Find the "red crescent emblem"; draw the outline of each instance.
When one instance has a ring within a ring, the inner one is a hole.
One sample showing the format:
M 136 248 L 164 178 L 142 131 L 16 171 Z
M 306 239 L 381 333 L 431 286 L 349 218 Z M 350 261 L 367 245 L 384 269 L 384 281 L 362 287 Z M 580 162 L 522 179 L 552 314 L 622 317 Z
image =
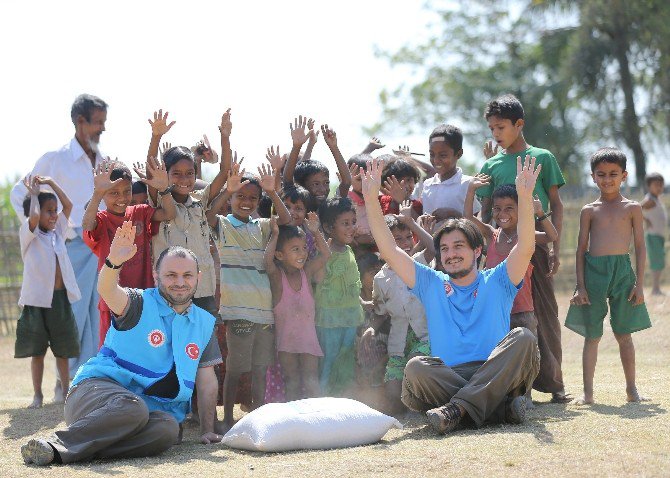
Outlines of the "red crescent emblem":
M 199 352 L 200 354 L 199 347 L 194 343 L 190 343 L 186 346 L 185 350 L 186 354 L 192 359 L 194 360 L 199 358 Z
M 157 329 L 152 331 L 151 331 L 148 336 L 148 340 L 151 346 L 156 347 L 162 346 L 164 344 L 165 340 L 165 336 L 163 332 Z
M 445 292 L 447 296 L 451 296 L 453 293 L 453 289 L 451 285 L 447 280 L 446 282 L 445 280 L 444 285 Z

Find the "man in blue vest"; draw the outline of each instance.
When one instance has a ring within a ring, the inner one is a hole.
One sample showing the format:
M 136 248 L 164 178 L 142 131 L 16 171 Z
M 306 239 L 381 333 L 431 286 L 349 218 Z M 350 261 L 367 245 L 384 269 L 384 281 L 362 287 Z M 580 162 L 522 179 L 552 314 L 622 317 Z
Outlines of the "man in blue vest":
M 121 288 L 118 284 L 119 268 L 136 253 L 134 226 L 129 221 L 116 231 L 106 262 L 99 275 L 98 291 L 113 313 L 113 322 L 100 351 L 79 368 L 63 408 L 67 429 L 56 432 L 54 440 L 32 439 L 20 449 L 26 464 L 45 465 L 52 463 L 69 463 L 96 458 L 142 457 L 158 454 L 168 449 L 178 440 L 179 426 L 189 409 L 194 386 L 198 388 L 198 406 L 201 429 L 201 442 L 207 444 L 220 441 L 222 437 L 214 432 L 218 385 L 213 366 L 223 361 L 214 332 L 214 316 L 192 304 L 200 275 L 197 259 L 191 251 L 180 247 L 171 247 L 161 254 L 154 269 L 155 288 L 143 290 Z

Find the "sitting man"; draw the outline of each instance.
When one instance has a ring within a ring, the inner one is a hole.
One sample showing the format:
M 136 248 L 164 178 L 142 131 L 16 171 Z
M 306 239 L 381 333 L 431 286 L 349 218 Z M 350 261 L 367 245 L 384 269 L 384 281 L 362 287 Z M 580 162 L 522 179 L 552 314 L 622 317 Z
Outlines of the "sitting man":
M 135 230 L 131 222 L 124 222 L 115 234 L 106 262 L 99 275 L 98 292 L 113 313 L 112 325 L 99 352 L 79 368 L 64 406 L 64 416 L 68 428 L 57 432 L 54 440 L 31 439 L 21 450 L 25 464 L 47 465 L 51 463 L 69 463 L 96 458 L 142 457 L 158 454 L 168 449 L 178 440 L 179 426 L 189 409 L 194 386 L 198 388 L 197 400 L 201 427 L 201 441 L 206 444 L 221 441 L 221 436 L 214 433 L 218 384 L 213 366 L 222 362 L 217 340 L 213 332 L 215 317 L 191 303 L 200 277 L 197 259 L 191 251 L 180 247 L 171 247 L 160 255 L 153 274 L 157 288 L 142 290 L 121 288 L 118 284 L 119 268 L 135 254 Z
M 449 219 L 434 236 L 436 257 L 444 272 L 434 270 L 415 261 L 397 246 L 386 224 L 377 198 L 380 188 L 381 170 L 377 161 L 372 162 L 364 174 L 363 189 L 370 228 L 382 257 L 425 306 L 432 357 L 421 356 L 411 359 L 406 365 L 401 399 L 411 410 L 426 412 L 430 425 L 442 434 L 456 428 L 467 415 L 478 428 L 487 422 L 521 423 L 525 418 L 526 402 L 524 394 L 531 386 L 539 370 L 539 354 L 536 338 L 527 328 L 516 328 L 510 331 L 510 314 L 513 300 L 522 282 L 535 247 L 532 193 L 540 168 L 535 169 L 535 159 L 526 158 L 525 165 L 518 157 L 516 185 L 518 196 L 518 241 L 506 259 L 493 269 L 478 272 L 477 265 L 483 246 L 483 237 L 474 224 L 464 219 Z

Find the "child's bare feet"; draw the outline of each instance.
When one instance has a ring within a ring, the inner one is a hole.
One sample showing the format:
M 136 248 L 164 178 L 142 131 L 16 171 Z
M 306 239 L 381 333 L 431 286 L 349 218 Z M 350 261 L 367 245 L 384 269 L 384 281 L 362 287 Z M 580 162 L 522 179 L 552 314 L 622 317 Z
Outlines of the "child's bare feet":
M 35 394 L 33 400 L 31 404 L 26 407 L 29 409 L 34 409 L 41 408 L 43 405 L 43 396 L 40 392 L 40 394 Z
M 593 395 L 591 394 L 584 394 L 579 398 L 575 399 L 573 403 L 576 405 L 584 405 L 593 404 L 594 402 Z
M 630 402 L 637 402 L 650 401 L 650 398 L 646 397 L 640 395 L 636 387 L 634 387 L 630 389 L 627 389 L 627 401 Z

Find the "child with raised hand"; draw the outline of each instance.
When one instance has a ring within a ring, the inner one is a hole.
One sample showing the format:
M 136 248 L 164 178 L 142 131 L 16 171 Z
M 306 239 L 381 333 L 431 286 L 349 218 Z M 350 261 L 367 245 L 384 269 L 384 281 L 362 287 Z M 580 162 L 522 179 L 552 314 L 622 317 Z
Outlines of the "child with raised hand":
M 319 207 L 319 217 L 324 231 L 330 239 L 331 255 L 323 273 L 323 278 L 318 284 L 315 291 L 317 333 L 324 355 L 320 368 L 320 384 L 323 393 L 343 390 L 353 378 L 355 361 L 353 346 L 355 341 L 357 328 L 363 323 L 364 316 L 359 297 L 361 286 L 360 278 L 354 254 L 350 245 L 355 241 L 356 217 L 352 201 L 345 197 L 328 199 Z M 338 380 L 330 381 L 336 359 L 343 365 L 337 371 Z
M 157 234 L 160 222 L 174 219 L 176 214 L 174 201 L 170 198 L 164 201 L 162 207 L 155 208 L 146 204 L 131 205 L 132 197 L 132 176 L 129 168 L 119 161 L 101 163 L 95 171 L 93 195 L 85 210 L 82 223 L 84 241 L 98 258 L 98 271 L 102 268 L 108 255 L 110 246 L 118 227 L 127 221 L 132 222 L 135 227 L 137 252 L 132 259 L 125 263 L 119 277 L 120 286 L 142 289 L 153 287 L 151 239 Z M 169 182 L 165 166 L 156 159 L 151 158 L 146 161 L 146 177 L 140 180 L 159 191 L 168 191 Z M 111 323 L 111 312 L 101 297 L 98 306 L 100 313 L 99 346 L 102 346 Z M 101 202 L 105 203 L 105 210 L 98 211 Z
M 367 252 L 372 252 L 374 243 L 367 220 L 367 215 L 365 207 L 365 202 L 362 193 L 362 187 L 361 174 L 366 170 L 368 161 L 373 160 L 369 154 L 361 153 L 353 156 L 347 161 L 347 165 L 350 171 L 351 178 L 351 190 L 348 191 L 347 196 L 353 203 L 356 213 L 357 223 L 354 250 L 357 256 Z
M 329 170 L 323 163 L 311 159 L 298 162 L 301 145 L 311 136 L 305 130 L 309 120 L 305 117 L 299 115 L 290 126 L 293 146 L 285 167 L 283 175 L 284 184 L 291 184 L 295 182 L 309 191 L 313 201 L 312 211 L 328 198 L 330 187 Z M 337 145 L 337 138 L 335 132 L 326 125 L 321 125 L 321 131 L 325 142 L 331 151 L 337 165 L 340 182 L 338 189 L 338 194 L 341 198 L 346 196 L 351 185 L 351 174 Z
M 400 205 L 405 201 L 410 200 L 412 204 L 412 215 L 415 219 L 423 213 L 423 206 L 421 200 L 411 198 L 416 185 L 420 178 L 420 173 L 417 167 L 405 160 L 399 158 L 384 168 L 382 175 L 383 193 L 379 198 L 383 214 L 400 214 Z
M 330 256 L 330 250 L 319 229 L 319 222 L 316 213 L 310 212 L 305 220 L 305 227 L 315 236 L 318 255 L 309 261 L 305 231 L 294 225 L 278 225 L 276 219 L 272 219 L 272 233 L 265 252 L 265 264 L 272 292 L 272 299 L 275 322 L 276 344 L 286 392 L 286 398 L 290 401 L 303 398 L 303 389 L 306 397 L 316 397 L 320 395 L 318 372 L 318 363 L 323 354 L 317 338 L 315 324 L 315 305 L 312 289 L 312 282 L 318 281 L 318 273 L 325 265 Z
M 635 381 L 635 351 L 631 334 L 652 326 L 644 301 L 643 283 L 646 255 L 643 226 L 643 216 L 640 204 L 621 196 L 620 187 L 627 176 L 625 153 L 615 148 L 600 148 L 591 158 L 592 179 L 600 191 L 600 197 L 595 201 L 584 206 L 581 211 L 576 261 L 577 286 L 565 322 L 565 326 L 585 337 L 582 360 L 583 366 L 584 395 L 576 401 L 577 405 L 594 403 L 593 383 L 599 342 L 603 333 L 603 321 L 608 311 L 609 301 L 611 327 L 618 344 L 626 382 L 627 401 L 632 402 L 647 400 L 638 393 Z M 636 272 L 632 269 L 629 254 L 631 240 L 635 247 Z
M 218 313 L 218 305 L 215 299 L 216 279 L 214 262 L 210 249 L 210 232 L 205 212 L 215 196 L 225 183 L 232 159 L 229 140 L 232 130 L 231 114 L 229 108 L 222 116 L 219 128 L 221 135 L 222 157 L 219 171 L 211 183 L 201 190 L 195 190 L 196 180 L 196 172 L 195 157 L 190 148 L 183 146 L 174 146 L 164 151 L 163 159 L 168 175 L 170 188 L 161 194 L 149 185 L 149 194 L 150 204 L 160 206 L 169 194 L 176 204 L 176 217 L 172 220 L 163 222 L 152 241 L 154 262 L 169 246 L 180 246 L 190 249 L 198 258 L 202 275 L 193 302 L 216 317 Z M 154 112 L 154 120 L 149 120 L 152 130 L 148 158 L 157 157 L 160 140 L 174 125 L 175 121 L 168 123 L 168 113 L 163 114 L 161 110 Z M 142 178 L 143 172 L 135 170 Z
M 645 242 L 653 281 L 652 288 L 652 295 L 663 295 L 660 286 L 662 272 L 665 267 L 665 251 L 664 247 L 668 218 L 665 206 L 660 197 L 663 193 L 664 185 L 664 177 L 659 173 L 651 173 L 646 176 L 645 181 L 648 191 L 641 204 L 645 225 Z
M 269 196 L 278 215 L 277 223 L 281 225 L 291 223 L 291 216 L 276 192 L 276 171 L 265 164 L 258 168 L 259 178 L 246 173 L 237 162 L 233 162 L 225 189 L 214 199 L 206 215 L 219 253 L 221 267 L 220 280 L 221 285 L 220 316 L 226 323 L 226 337 L 228 352 L 223 390 L 224 402 L 224 422 L 221 431 L 227 431 L 233 424 L 233 411 L 240 375 L 247 372 L 252 373 L 252 410 L 264 404 L 267 365 L 272 363 L 274 355 L 274 321 L 271 290 L 265 267 L 264 257 L 270 234 L 270 219 L 252 219 L 263 191 Z M 230 203 L 231 213 L 226 216 L 215 214 L 226 201 Z
M 69 386 L 69 376 L 68 359 L 79 356 L 80 350 L 78 330 L 70 304 L 80 299 L 81 295 L 65 245 L 65 235 L 68 229 L 68 221 L 73 205 L 65 193 L 53 179 L 42 176 L 28 177 L 23 181 L 29 193 L 23 203 L 24 215 L 29 219 L 20 226 L 19 237 L 24 268 L 19 304 L 23 309 L 17 323 L 15 349 L 15 358 L 31 357 L 31 371 L 34 394 L 33 401 L 27 408 L 40 408 L 43 403 L 42 382 L 46 350 L 49 346 L 56 359 L 58 374 L 61 378 L 62 396 L 66 397 Z M 49 186 L 55 193 L 39 191 L 42 184 Z M 62 211 L 58 214 L 58 199 L 62 206 Z
M 405 365 L 413 356 L 430 355 L 430 348 L 424 307 L 416 296 L 410 292 L 402 280 L 386 263 L 373 279 L 373 295 L 374 313 L 379 317 L 390 316 L 387 351 L 389 356 L 384 377 L 385 398 L 382 411 L 394 415 L 407 411 L 400 399 Z M 412 216 L 412 204 L 407 200 L 401 206 L 401 214 L 388 214 L 384 216 L 386 224 L 392 234 L 397 246 L 420 263 L 428 265 L 435 255 L 432 237 L 416 223 Z M 363 341 L 369 340 L 377 335 L 379 323 L 375 323 L 363 333 Z M 416 245 L 415 236 L 425 250 L 412 255 Z
M 290 214 L 291 218 L 290 225 L 302 228 L 306 235 L 308 251 L 308 256 L 311 260 L 316 254 L 317 250 L 314 236 L 309 229 L 304 227 L 306 216 L 307 218 L 308 206 L 312 200 L 308 191 L 302 187 L 297 185 L 289 185 L 282 190 L 280 197 Z

